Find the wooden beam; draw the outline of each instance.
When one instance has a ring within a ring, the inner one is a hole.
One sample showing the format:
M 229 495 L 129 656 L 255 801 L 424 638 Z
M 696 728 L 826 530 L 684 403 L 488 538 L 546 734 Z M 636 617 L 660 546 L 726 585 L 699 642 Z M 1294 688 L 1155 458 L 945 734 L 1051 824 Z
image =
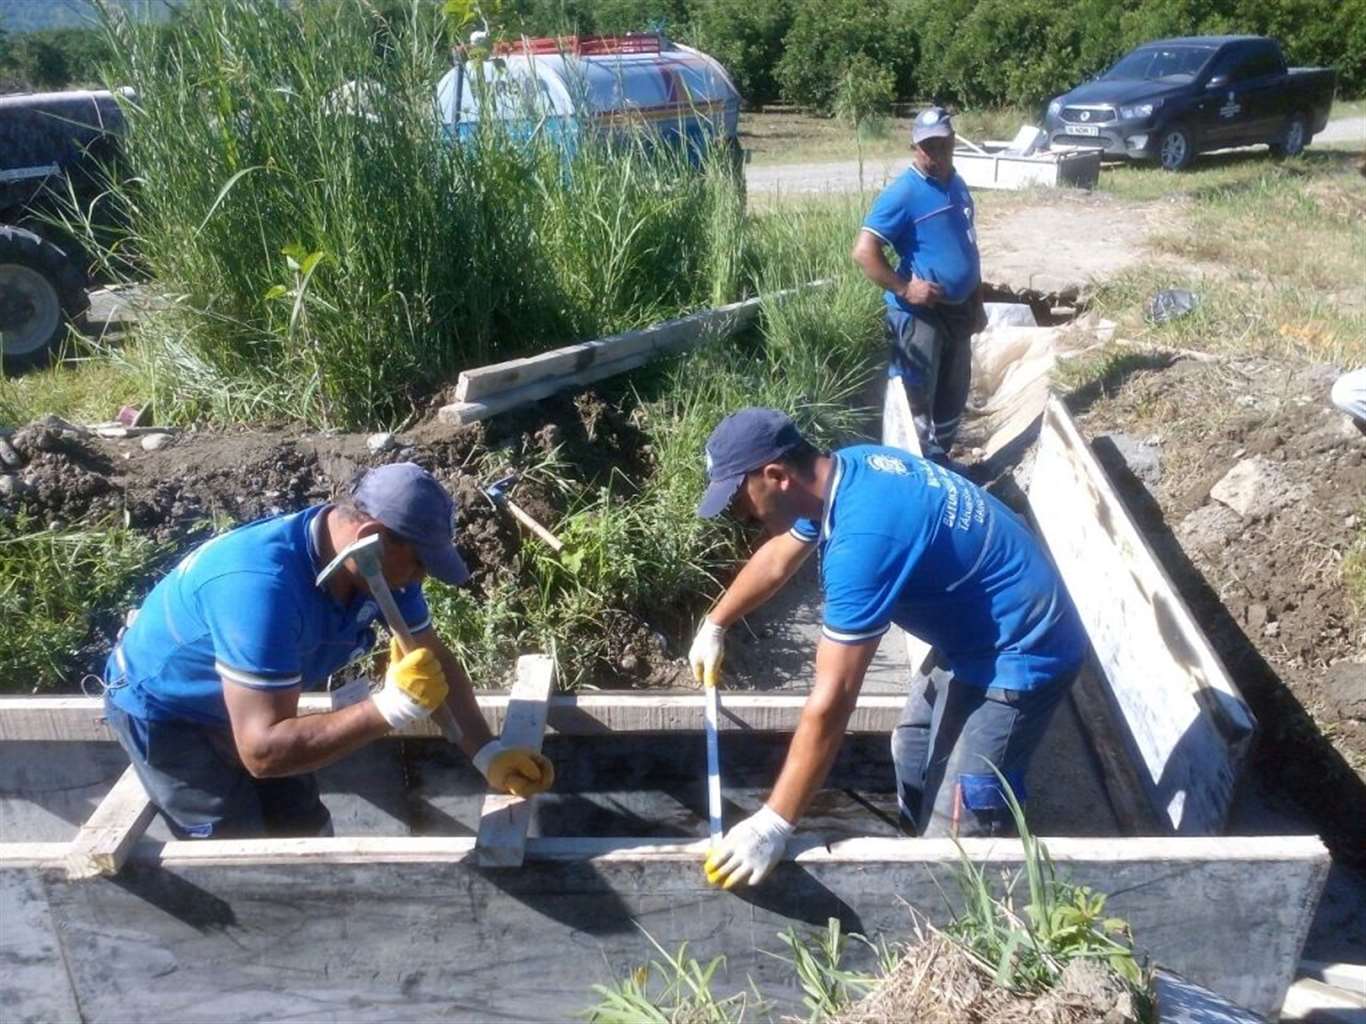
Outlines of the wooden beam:
M 1046 407 L 1028 497 L 1035 518 L 1080 613 L 1095 652 L 1108 695 L 1121 719 L 1148 800 L 1167 826 L 1179 835 L 1215 834 L 1223 830 L 1237 781 L 1253 744 L 1256 720 L 1130 515 L 1120 497 L 1061 402 L 1055 396 Z
M 702 732 L 705 698 L 694 690 L 686 693 L 556 694 L 549 701 L 547 729 L 562 735 L 600 735 L 612 733 Z M 0 697 L 0 741 L 84 742 L 115 741 L 103 718 L 102 698 L 33 696 L 29 697 Z M 719 724 L 722 731 L 794 732 L 807 696 L 802 693 L 780 694 L 727 691 Z M 898 721 L 905 696 L 861 695 L 846 731 L 853 734 L 889 733 Z M 494 732 L 501 731 L 510 697 L 504 693 L 480 693 L 476 700 Z M 304 694 L 299 701 L 299 714 L 327 712 L 331 704 L 325 694 Z M 405 737 L 441 735 L 434 725 L 425 722 L 392 735 Z
M 134 768 L 129 766 L 75 837 L 65 858 L 67 877 L 74 880 L 112 876 L 121 869 L 133 845 L 146 829 L 154 816 L 155 810 Z
M 70 847 L 69 842 L 0 842 L 0 869 L 52 867 L 62 865 Z
M 518 658 L 517 676 L 500 739 L 507 745 L 540 751 L 547 720 L 548 703 L 554 680 L 554 660 L 542 654 Z M 476 859 L 481 865 L 491 867 L 520 867 L 523 862 L 531 813 L 531 799 L 491 791 L 483 800 L 476 847 Z

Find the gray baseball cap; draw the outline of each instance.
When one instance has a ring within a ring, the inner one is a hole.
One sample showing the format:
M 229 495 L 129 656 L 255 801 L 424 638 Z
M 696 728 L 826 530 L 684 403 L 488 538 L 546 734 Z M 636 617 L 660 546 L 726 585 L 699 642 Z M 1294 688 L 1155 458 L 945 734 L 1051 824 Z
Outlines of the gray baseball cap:
M 369 470 L 354 487 L 352 494 L 357 506 L 413 546 L 423 566 L 432 577 L 451 585 L 461 585 L 469 579 L 469 571 L 453 544 L 454 521 L 457 505 L 441 484 L 426 470 L 411 461 L 385 465 Z
M 719 515 L 730 505 L 746 474 L 773 461 L 801 443 L 803 438 L 792 419 L 778 410 L 750 407 L 728 416 L 714 429 L 705 446 L 706 461 L 709 485 L 696 511 L 701 518 L 713 518 Z
M 954 134 L 951 114 L 942 107 L 932 106 L 920 112 L 914 120 L 911 133 L 913 143 L 918 144 L 928 138 L 948 137 Z

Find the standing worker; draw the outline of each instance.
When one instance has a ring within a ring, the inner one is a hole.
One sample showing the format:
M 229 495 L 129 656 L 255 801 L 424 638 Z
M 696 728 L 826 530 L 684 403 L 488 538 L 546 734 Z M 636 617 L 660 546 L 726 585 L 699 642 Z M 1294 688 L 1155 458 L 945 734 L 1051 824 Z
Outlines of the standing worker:
M 154 587 L 108 659 L 105 673 L 107 718 L 150 796 L 177 838 L 331 835 L 331 820 L 312 772 L 399 727 L 427 718 L 445 701 L 462 733 L 460 745 L 496 790 L 522 795 L 544 791 L 554 781 L 552 764 L 536 751 L 505 747 L 490 735 L 466 673 L 433 630 L 420 583 L 427 574 L 454 586 L 470 575 L 452 542 L 454 502 L 435 478 L 411 462 L 368 471 L 347 498 L 242 526 L 200 545 Z M 330 563 L 354 544 L 375 534 L 382 538 L 382 571 L 417 647 L 407 655 L 392 641 L 383 689 L 326 713 L 298 716 L 300 689 L 319 684 L 372 650 L 379 610 L 360 571 L 344 558 L 333 572 Z
M 938 106 L 923 110 L 914 120 L 911 136 L 914 147 L 913 164 L 875 199 L 850 253 L 867 278 L 885 290 L 885 328 L 891 352 L 890 373 L 902 376 L 923 455 L 945 465 L 968 398 L 971 373 L 971 335 L 986 324 L 982 302 L 980 260 L 974 224 L 974 203 L 965 183 L 952 167 L 955 136 L 950 114 Z M 894 270 L 882 250 L 889 245 L 899 258 Z
M 823 782 L 836 756 L 864 678 L 882 636 L 893 622 L 933 645 L 936 657 L 916 675 L 891 743 L 904 827 L 923 836 L 1008 835 L 1013 825 L 996 769 L 1023 802 L 1025 772 L 1052 716 L 1081 667 L 1088 642 L 1073 604 L 1046 554 L 1022 521 L 993 496 L 937 464 L 892 447 L 864 444 L 825 454 L 806 442 L 791 419 L 776 410 L 749 408 L 729 416 L 713 431 L 706 445 L 709 485 L 697 513 L 709 519 L 729 508 L 737 519 L 761 523 L 770 538 L 754 553 L 699 629 L 688 657 L 698 678 L 721 668 L 725 630 L 780 590 L 814 549 L 819 549 L 824 602 L 823 631 L 815 654 L 815 680 L 775 787 L 760 811 L 734 826 L 707 858 L 707 877 L 715 884 L 757 883 L 777 864 L 796 823 Z

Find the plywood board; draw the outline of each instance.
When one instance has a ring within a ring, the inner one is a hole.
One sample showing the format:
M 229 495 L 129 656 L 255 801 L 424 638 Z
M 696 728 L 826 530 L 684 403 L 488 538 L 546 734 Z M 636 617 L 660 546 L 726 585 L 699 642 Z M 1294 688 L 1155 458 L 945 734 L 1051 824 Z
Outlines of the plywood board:
M 547 729 L 563 735 L 599 735 L 614 732 L 702 731 L 705 699 L 698 691 L 683 693 L 618 694 L 555 694 L 549 701 Z M 115 741 L 115 737 L 104 722 L 101 698 L 69 697 L 0 697 L 0 741 Z M 779 695 L 727 693 L 720 723 L 721 731 L 793 732 L 806 700 L 802 694 Z M 846 731 L 851 733 L 890 732 L 897 720 L 905 698 L 885 695 L 861 696 Z M 481 693 L 476 698 L 493 732 L 501 732 L 510 696 L 504 693 Z M 304 694 L 299 701 L 299 714 L 321 713 L 331 708 L 326 694 Z M 434 725 L 423 722 L 391 735 L 400 737 L 441 735 Z
M 1089 634 L 1106 687 L 1122 720 L 1149 802 L 1172 832 L 1183 835 L 1215 835 L 1224 829 L 1236 784 L 1251 747 L 1256 729 L 1255 718 L 1143 537 L 1061 401 L 1053 397 L 1046 409 L 1028 496 L 1035 519 L 1076 604 Z
M 554 679 L 554 660 L 542 654 L 518 658 L 517 680 L 512 692 L 500 739 L 505 746 L 526 748 L 540 753 L 547 718 L 548 702 Z M 522 864 L 531 816 L 533 798 L 490 792 L 485 798 L 482 806 L 476 847 L 478 863 L 488 867 L 518 867 Z
M 910 935 L 912 907 L 943 923 L 961 854 L 949 840 L 885 839 L 825 843 L 817 836 L 799 835 L 788 858 L 762 887 L 727 894 L 705 884 L 700 868 L 706 841 L 681 844 L 531 838 L 521 871 L 487 871 L 472 864 L 469 840 L 392 840 L 412 857 L 373 860 L 378 844 L 346 850 L 346 840 L 175 843 L 139 846 L 119 879 L 70 884 L 59 871 L 43 879 L 53 923 L 60 932 L 84 1020 L 347 1019 L 564 1020 L 595 1000 L 589 986 L 629 972 L 657 955 L 647 935 L 672 952 L 685 940 L 693 957 L 727 956 L 716 994 L 745 989 L 750 977 L 785 1010 L 796 1010 L 800 998 L 787 967 L 766 954 L 784 951 L 777 933 L 791 926 L 812 935 L 833 915 L 848 929 L 891 939 Z M 1127 918 L 1157 962 L 1261 1014 L 1278 1006 L 1288 986 L 1328 864 L 1325 848 L 1311 837 L 1247 839 L 1049 840 L 1053 860 L 1072 881 L 1112 893 L 1106 909 Z M 975 862 L 1019 869 L 1018 841 L 968 840 L 962 852 Z M 15 906 L 43 900 L 42 893 L 16 891 L 5 897 Z

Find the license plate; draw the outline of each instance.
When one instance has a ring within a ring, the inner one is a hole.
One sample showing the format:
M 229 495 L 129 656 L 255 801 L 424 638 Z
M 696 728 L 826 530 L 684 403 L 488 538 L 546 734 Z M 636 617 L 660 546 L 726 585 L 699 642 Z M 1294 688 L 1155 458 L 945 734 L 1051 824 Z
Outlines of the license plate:
M 1071 125 L 1068 128 L 1068 133 L 1073 135 L 1093 137 L 1099 136 L 1100 132 L 1099 128 L 1095 126 Z

